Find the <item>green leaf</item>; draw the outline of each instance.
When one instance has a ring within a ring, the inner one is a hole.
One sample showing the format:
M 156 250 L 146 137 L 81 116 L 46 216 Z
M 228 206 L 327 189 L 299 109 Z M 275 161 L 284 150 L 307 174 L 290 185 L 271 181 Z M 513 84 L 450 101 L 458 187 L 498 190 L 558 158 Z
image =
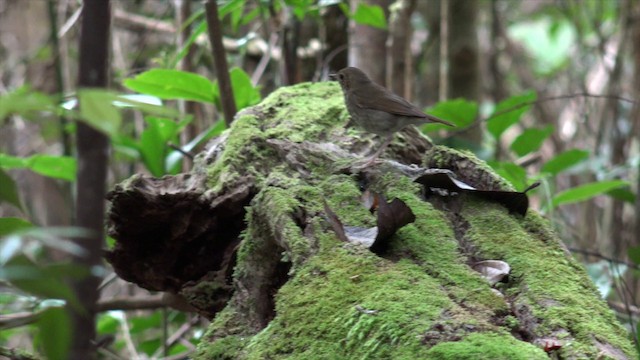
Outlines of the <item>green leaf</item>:
M 55 105 L 52 99 L 48 96 L 42 93 L 30 90 L 26 85 L 8 93 L 0 96 L 0 125 L 5 118 L 11 114 L 26 115 L 32 112 L 41 111 L 52 111 L 55 109 Z
M 633 205 L 636 201 L 636 196 L 630 189 L 625 187 L 626 188 L 616 188 L 611 190 L 607 192 L 607 196 L 608 195 L 616 199 Z
M 126 107 L 131 107 L 142 111 L 147 114 L 166 117 L 177 118 L 183 115 L 176 109 L 164 106 L 159 98 L 153 96 L 141 94 L 127 94 L 125 95 L 118 95 L 114 104 L 116 106 L 121 108 Z
M 376 5 L 370 5 L 363 3 L 359 3 L 354 14 L 352 16 L 353 20 L 362 25 L 367 25 L 378 28 L 383 29 L 387 29 L 387 22 L 385 17 L 384 10 L 380 6 Z
M 27 229 L 32 228 L 33 224 L 26 220 L 20 218 L 10 217 L 4 217 L 0 219 L 0 238 L 16 232 Z
M 63 307 L 49 307 L 40 313 L 36 324 L 39 330 L 39 338 L 44 350 L 47 359 L 54 360 L 61 360 L 68 359 L 68 355 L 71 343 L 71 333 L 72 325 L 67 312 Z
M 42 154 L 37 154 L 27 158 L 14 157 L 6 154 L 0 154 L 0 167 L 7 168 L 27 168 L 35 172 L 48 177 L 71 181 L 75 180 L 76 174 L 76 158 L 65 156 L 57 156 Z
M 630 185 L 627 181 L 619 180 L 609 180 L 607 181 L 603 181 L 590 183 L 566 190 L 555 195 L 552 200 L 552 204 L 555 208 L 560 205 L 584 201 L 617 188 Z
M 0 269 L 0 278 L 6 279 L 17 288 L 30 294 L 36 296 L 43 298 L 63 299 L 76 308 L 80 309 L 79 303 L 75 295 L 64 278 L 55 275 L 61 271 L 54 271 L 53 266 L 40 266 L 36 264 L 24 255 L 20 254 L 14 256 L 6 262 L 4 267 Z M 77 265 L 67 265 L 72 267 L 77 268 Z
M 521 119 L 522 115 L 528 111 L 531 107 L 529 103 L 535 101 L 537 97 L 536 92 L 531 91 L 524 94 L 511 97 L 500 102 L 496 107 L 493 113 L 487 120 L 487 129 L 497 141 L 504 131 Z
M 258 87 L 254 87 L 248 74 L 241 69 L 236 67 L 230 70 L 230 76 L 237 110 L 243 109 L 249 106 L 257 104 L 261 99 L 261 95 Z
M 158 177 L 166 174 L 165 166 L 164 168 L 167 142 L 178 134 L 178 124 L 171 120 L 167 119 L 151 117 L 146 117 L 147 126 L 141 135 L 140 143 L 139 147 L 142 159 L 148 169 L 154 176 Z
M 218 92 L 217 87 L 209 79 L 197 74 L 183 71 L 166 69 L 153 69 L 137 75 L 134 79 L 125 79 L 124 86 L 131 90 L 146 94 L 155 96 L 162 99 L 181 99 L 205 102 L 210 103 L 214 103 Z
M 519 156 L 523 156 L 539 149 L 544 141 L 553 133 L 554 129 L 553 125 L 549 125 L 542 129 L 538 129 L 534 128 L 527 129 L 520 135 L 515 139 L 511 145 L 511 149 Z
M 512 184 L 514 188 L 518 191 L 523 191 L 528 187 L 528 183 L 527 176 L 525 169 L 521 167 L 516 164 L 508 162 L 499 162 L 491 161 L 487 163 L 496 171 L 496 173 Z
M 628 248 L 627 253 L 629 257 L 629 259 L 635 263 L 636 264 L 640 264 L 640 246 L 633 246 Z
M 79 108 L 82 120 L 94 128 L 104 133 L 112 138 L 118 131 L 122 121 L 121 114 L 114 104 L 117 99 L 116 95 L 110 91 L 99 89 L 82 89 L 78 91 Z
M 97 322 L 97 333 L 100 335 L 111 334 L 115 334 L 120 326 L 120 320 L 115 317 L 108 314 L 99 314 Z
M 561 153 L 557 155 L 548 161 L 542 166 L 541 171 L 555 175 L 568 169 L 587 159 L 589 156 L 589 152 L 585 150 L 573 149 Z
M 472 101 L 468 101 L 464 99 L 455 99 L 437 103 L 437 104 L 427 111 L 427 113 L 452 123 L 458 128 L 465 128 L 474 123 L 478 113 L 478 104 Z M 428 124 L 423 127 L 424 130 L 434 130 L 443 128 L 452 129 L 452 128 L 446 125 L 438 124 Z
M 76 159 L 72 157 L 63 156 L 39 155 L 35 155 L 30 158 L 29 164 L 29 168 L 33 171 L 42 175 L 49 177 L 72 181 L 76 179 Z
M 22 206 L 20 200 L 16 184 L 12 178 L 0 167 L 0 203 L 5 202 L 13 205 L 22 211 Z

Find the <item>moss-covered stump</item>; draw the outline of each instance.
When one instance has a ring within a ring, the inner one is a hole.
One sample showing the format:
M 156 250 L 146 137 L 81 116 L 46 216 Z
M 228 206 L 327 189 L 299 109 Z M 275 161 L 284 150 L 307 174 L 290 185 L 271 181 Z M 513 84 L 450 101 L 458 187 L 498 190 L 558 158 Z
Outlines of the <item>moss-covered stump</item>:
M 565 250 L 544 219 L 531 210 L 524 216 L 509 212 L 504 205 L 466 193 L 442 193 L 414 181 L 418 166 L 451 170 L 458 179 L 484 190 L 511 190 L 508 184 L 472 155 L 433 145 L 412 128 L 398 135 L 379 163 L 363 168 L 361 159 L 379 143 L 374 137 L 344 126 L 348 119 L 338 85 L 334 83 L 304 84 L 280 89 L 258 105 L 238 114 L 230 130 L 198 156 L 192 173 L 158 180 L 139 175 L 119 185 L 110 195 L 110 233 L 118 242 L 107 258 L 122 277 L 150 289 L 170 292 L 184 298 L 194 309 L 213 320 L 195 356 L 200 359 L 501 359 L 592 358 L 631 359 L 637 356 L 624 328 L 618 323 L 581 267 Z M 361 203 L 364 190 L 403 200 L 415 216 L 414 222 L 399 229 L 382 250 L 374 253 L 365 246 L 340 240 L 327 209 L 332 210 L 344 226 L 373 227 L 377 222 L 375 212 Z M 482 260 L 501 260 L 511 267 L 510 275 L 494 286 L 473 268 Z

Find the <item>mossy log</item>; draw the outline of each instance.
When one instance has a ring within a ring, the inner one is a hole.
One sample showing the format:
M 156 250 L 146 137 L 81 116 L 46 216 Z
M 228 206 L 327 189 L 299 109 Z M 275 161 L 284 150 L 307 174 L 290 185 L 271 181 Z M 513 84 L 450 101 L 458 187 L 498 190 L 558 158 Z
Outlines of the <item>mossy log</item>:
M 140 174 L 120 184 L 110 193 L 109 230 L 117 245 L 106 256 L 121 277 L 150 290 L 169 292 L 185 299 L 193 309 L 213 321 L 202 339 L 196 359 L 527 359 L 638 358 L 625 329 L 619 324 L 580 264 L 573 259 L 542 217 L 530 209 L 525 216 L 511 212 L 503 205 L 470 193 L 442 193 L 427 191 L 405 170 L 446 169 L 476 189 L 509 191 L 513 189 L 473 155 L 434 145 L 413 128 L 399 133 L 378 164 L 361 167 L 363 156 L 376 148 L 378 138 L 344 126 L 348 118 L 337 83 L 304 84 L 279 89 L 258 105 L 240 112 L 229 130 L 197 156 L 191 173 L 155 179 Z M 365 246 L 340 240 L 326 212 L 330 208 L 344 226 L 374 227 L 377 220 L 369 207 L 362 206 L 362 193 L 366 190 L 402 200 L 415 216 L 415 221 L 397 230 L 383 251 L 372 252 Z M 482 260 L 501 260 L 512 268 L 508 276 L 493 285 L 473 268 Z

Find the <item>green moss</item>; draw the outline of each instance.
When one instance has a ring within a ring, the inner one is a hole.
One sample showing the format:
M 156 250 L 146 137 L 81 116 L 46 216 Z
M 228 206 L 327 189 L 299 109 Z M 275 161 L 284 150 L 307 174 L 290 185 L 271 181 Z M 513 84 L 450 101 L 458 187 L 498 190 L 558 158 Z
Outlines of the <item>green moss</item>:
M 530 212 L 525 219 L 520 219 L 508 213 L 502 206 L 471 199 L 461 214 L 469 221 L 470 228 L 466 233 L 486 258 L 503 260 L 511 266 L 511 276 L 519 290 L 511 293 L 520 295 L 515 299 L 516 306 L 523 306 L 530 309 L 533 316 L 539 319 L 540 324 L 536 330 L 538 336 L 551 335 L 556 329 L 567 329 L 575 339 L 570 346 L 595 359 L 599 350 L 592 346 L 594 336 L 600 340 L 623 350 L 631 357 L 635 357 L 635 352 L 627 338 L 628 334 L 615 318 L 612 312 L 602 300 L 593 300 L 600 298 L 599 293 L 579 264 L 565 253 L 549 229 L 548 225 L 542 223 L 538 215 Z M 525 228 L 536 229 L 535 233 L 526 232 Z
M 511 334 L 505 333 L 475 333 L 467 336 L 460 341 L 454 342 L 446 342 L 438 344 L 429 350 L 427 354 L 427 359 L 438 360 L 524 360 L 549 359 L 549 357 L 544 351 L 529 343 L 514 339 Z
M 398 354 L 409 354 L 418 355 L 426 350 L 420 343 L 420 335 L 429 328 L 432 320 L 453 305 L 439 287 L 438 283 L 429 278 L 417 265 L 409 263 L 395 264 L 378 257 L 361 247 L 337 243 L 331 235 L 322 235 L 320 251 L 299 269 L 295 277 L 283 286 L 277 296 L 277 315 L 267 328 L 254 337 L 247 349 L 249 359 L 276 358 L 286 356 L 295 359 L 322 358 L 377 359 L 401 358 Z M 376 314 L 364 314 L 364 310 L 373 310 Z M 301 321 L 301 319 L 317 319 L 317 321 Z
M 246 317 L 229 305 L 213 322 L 199 352 L 199 358 L 275 359 L 279 358 L 304 359 L 535 359 L 548 356 L 535 346 L 515 339 L 510 332 L 519 329 L 521 321 L 509 315 L 513 308 L 530 309 L 532 319 L 542 319 L 536 331 L 539 336 L 549 335 L 561 327 L 571 331 L 571 343 L 562 347 L 576 349 L 587 357 L 595 355 L 590 336 L 624 350 L 631 357 L 634 353 L 624 331 L 603 302 L 593 305 L 593 299 L 599 295 L 578 263 L 567 256 L 544 220 L 534 213 L 521 220 L 498 205 L 467 198 L 460 213 L 453 215 L 438 209 L 421 198 L 419 185 L 381 166 L 382 174 L 370 188 L 392 200 L 395 196 L 404 201 L 416 216 L 416 221 L 402 228 L 392 237 L 388 253 L 382 258 L 362 247 L 337 241 L 324 215 L 325 200 L 344 225 L 367 227 L 376 225 L 376 217 L 361 205 L 361 189 L 355 176 L 335 174 L 324 158 L 310 159 L 303 172 L 294 171 L 285 163 L 270 164 L 271 139 L 301 142 L 306 140 L 321 142 L 332 133 L 344 134 L 344 104 L 336 83 L 306 84 L 277 90 L 251 111 L 239 116 L 231 129 L 225 150 L 208 174 L 213 189 L 220 189 L 243 174 L 254 177 L 257 193 L 248 209 L 247 225 L 234 276 L 237 280 L 254 275 L 259 277 L 261 254 L 274 261 L 271 250 L 282 251 L 284 259 L 292 262 L 291 277 L 276 294 L 276 315 L 262 331 L 245 329 Z M 502 289 L 511 304 L 494 293 L 488 283 L 467 264 L 469 252 L 484 258 L 505 260 L 512 268 L 512 288 Z M 429 153 L 431 164 L 463 163 L 470 168 L 476 167 L 488 184 L 504 189 L 512 188 L 484 163 L 467 153 L 436 146 Z M 245 308 L 252 308 L 251 299 L 243 299 Z M 463 229 L 452 221 L 469 223 Z M 459 249 L 469 243 L 474 249 Z

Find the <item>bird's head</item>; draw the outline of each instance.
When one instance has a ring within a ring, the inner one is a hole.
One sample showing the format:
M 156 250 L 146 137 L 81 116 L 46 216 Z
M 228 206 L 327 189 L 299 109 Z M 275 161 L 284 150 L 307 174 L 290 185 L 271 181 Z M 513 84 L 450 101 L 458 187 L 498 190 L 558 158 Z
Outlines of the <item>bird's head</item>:
M 359 69 L 354 67 L 346 67 L 334 74 L 329 75 L 329 79 L 338 81 L 344 91 L 350 90 L 359 85 L 371 83 L 371 81 L 365 73 Z

